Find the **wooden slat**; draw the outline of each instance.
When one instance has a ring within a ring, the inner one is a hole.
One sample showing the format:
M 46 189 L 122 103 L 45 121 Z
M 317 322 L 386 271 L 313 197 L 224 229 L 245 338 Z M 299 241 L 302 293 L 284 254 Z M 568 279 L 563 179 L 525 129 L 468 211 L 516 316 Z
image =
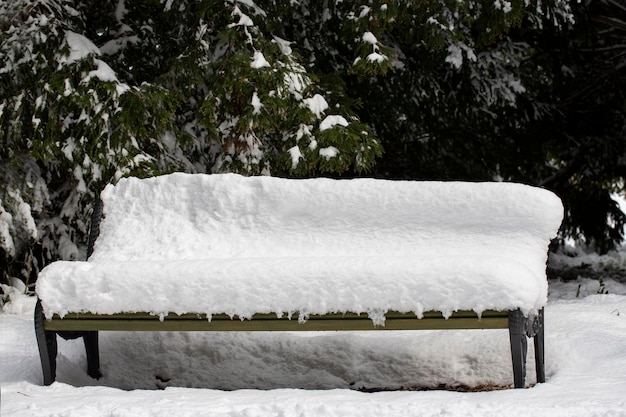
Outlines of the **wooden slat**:
M 68 314 L 62 319 L 56 316 L 44 323 L 45 330 L 54 331 L 82 331 L 87 330 L 110 331 L 311 331 L 356 330 L 410 330 L 433 329 L 491 329 L 508 327 L 508 312 L 485 311 L 479 319 L 475 312 L 467 311 L 455 312 L 446 320 L 440 312 L 427 312 L 420 320 L 413 314 L 407 313 L 387 312 L 385 326 L 375 326 L 367 314 L 358 314 L 352 313 L 311 316 L 301 324 L 295 316 L 290 319 L 285 316 L 280 318 L 273 314 L 258 314 L 253 316 L 252 320 L 242 320 L 224 315 L 213 315 L 210 322 L 205 315 L 192 314 L 178 315 L 169 315 L 160 320 L 158 316 L 142 313 L 107 315 L 99 315 L 88 313 L 76 313 Z

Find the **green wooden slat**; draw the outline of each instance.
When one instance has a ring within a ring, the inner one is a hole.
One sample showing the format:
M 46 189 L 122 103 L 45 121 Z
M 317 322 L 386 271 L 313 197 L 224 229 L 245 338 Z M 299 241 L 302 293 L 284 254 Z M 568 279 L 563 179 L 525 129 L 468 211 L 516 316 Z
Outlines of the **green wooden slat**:
M 508 312 L 487 311 L 482 314 L 480 320 L 474 312 L 461 311 L 454 314 L 446 320 L 440 312 L 427 312 L 422 319 L 418 319 L 414 314 L 406 313 L 389 312 L 386 316 L 385 326 L 375 326 L 367 314 L 348 313 L 344 314 L 330 314 L 319 316 L 310 316 L 306 322 L 301 323 L 293 316 L 291 320 L 286 317 L 279 318 L 273 314 L 255 314 L 252 320 L 231 319 L 228 315 L 214 315 L 209 322 L 205 315 L 190 314 L 180 315 L 168 315 L 162 321 L 156 316 L 144 313 L 105 315 L 98 315 L 87 313 L 75 313 L 66 315 L 63 319 L 56 317 L 44 323 L 45 330 L 58 331 L 100 330 L 123 331 L 321 331 L 344 330 L 409 330 L 432 329 L 488 329 L 508 327 Z
M 64 316 L 63 320 L 72 319 L 93 319 L 128 320 L 158 320 L 159 316 L 152 314 L 138 312 L 140 313 L 122 313 L 110 315 L 105 314 L 83 313 L 69 313 Z M 344 320 L 370 318 L 366 313 L 349 313 L 330 313 L 322 315 L 310 315 L 307 320 L 317 320 L 340 319 Z M 183 315 L 169 314 L 164 317 L 164 321 L 173 319 L 182 320 L 207 320 L 207 314 L 188 313 Z M 273 313 L 268 314 L 256 314 L 252 316 L 252 320 L 298 320 L 299 314 L 293 314 L 290 318 L 286 315 L 279 317 Z M 450 318 L 478 318 L 478 315 L 473 311 L 462 310 L 453 313 Z M 504 311 L 486 310 L 481 314 L 481 318 L 496 317 L 508 317 L 508 311 Z M 418 318 L 414 313 L 402 313 L 394 311 L 390 311 L 385 314 L 385 318 Z M 423 318 L 435 318 L 444 319 L 443 314 L 437 311 L 429 311 L 423 313 Z M 211 315 L 211 320 L 239 320 L 238 316 L 231 317 L 225 314 Z M 56 313 L 53 317 L 54 320 L 62 320 Z

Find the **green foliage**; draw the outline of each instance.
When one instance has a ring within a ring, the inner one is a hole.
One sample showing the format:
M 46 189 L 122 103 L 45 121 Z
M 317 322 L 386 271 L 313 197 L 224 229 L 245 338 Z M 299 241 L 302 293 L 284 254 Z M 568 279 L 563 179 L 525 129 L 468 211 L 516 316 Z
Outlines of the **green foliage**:
M 5 178 L 0 185 L 0 245 L 4 276 L 30 276 L 51 260 L 83 258 L 91 204 L 104 185 L 125 176 L 150 176 L 173 171 L 200 172 L 237 172 L 248 175 L 266 174 L 293 177 L 360 175 L 374 171 L 376 175 L 418 178 L 491 178 L 501 172 L 492 163 L 507 155 L 495 146 L 512 140 L 505 133 L 518 123 L 518 107 L 528 93 L 522 78 L 533 49 L 510 36 L 525 25 L 537 32 L 568 21 L 569 9 L 563 0 L 528 2 L 521 0 L 338 1 L 128 0 L 85 1 L 63 0 L 0 0 L 0 119 L 0 175 Z M 539 91 L 546 83 L 536 80 Z
M 530 63 L 541 71 L 527 72 L 534 80 L 525 83 L 532 88 L 535 99 L 526 104 L 526 111 L 538 115 L 525 123 L 524 132 L 509 133 L 519 149 L 523 149 L 525 162 L 510 172 L 511 177 L 524 181 L 538 183 L 557 192 L 565 203 L 566 215 L 562 235 L 581 239 L 603 254 L 622 241 L 626 217 L 613 197 L 614 193 L 624 195 L 624 175 L 626 175 L 624 129 L 626 121 L 626 110 L 623 93 L 626 81 L 623 72 L 626 11 L 620 3 L 612 1 L 599 1 L 572 5 L 577 23 L 560 32 L 546 32 L 543 37 L 523 35 L 532 42 L 531 46 L 535 53 Z M 543 160 L 544 164 L 535 164 L 536 160 Z

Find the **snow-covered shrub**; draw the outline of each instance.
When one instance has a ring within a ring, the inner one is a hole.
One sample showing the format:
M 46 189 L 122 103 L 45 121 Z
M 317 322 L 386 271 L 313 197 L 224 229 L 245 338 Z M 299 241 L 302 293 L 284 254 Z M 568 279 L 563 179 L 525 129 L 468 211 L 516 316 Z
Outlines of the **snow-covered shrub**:
M 0 181 L 3 185 L 0 189 L 0 263 L 1 281 L 6 283 L 11 282 L 11 271 L 18 270 L 26 282 L 37 273 L 37 262 L 33 256 L 33 246 L 40 240 L 40 234 L 35 218 L 41 215 L 45 206 L 49 201 L 48 188 L 34 159 L 21 155 L 10 162 L 0 161 Z

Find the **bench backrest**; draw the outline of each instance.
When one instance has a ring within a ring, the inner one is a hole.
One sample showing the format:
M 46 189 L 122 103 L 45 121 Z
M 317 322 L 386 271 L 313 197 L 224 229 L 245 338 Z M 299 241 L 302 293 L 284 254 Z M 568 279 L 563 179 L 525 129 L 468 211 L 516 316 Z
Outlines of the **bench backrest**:
M 562 217 L 562 204 L 555 195 L 545 190 L 513 183 L 481 183 L 390 181 L 369 179 L 341 180 L 324 179 L 290 180 L 268 177 L 245 177 L 233 174 L 213 175 L 191 175 L 181 173 L 147 179 L 127 178 L 103 190 L 104 216 L 100 226 L 101 232 L 90 260 L 101 261 L 207 259 L 216 258 L 376 256 L 481 255 L 487 248 L 494 257 L 512 258 L 539 274 L 545 274 L 548 241 L 555 236 Z

